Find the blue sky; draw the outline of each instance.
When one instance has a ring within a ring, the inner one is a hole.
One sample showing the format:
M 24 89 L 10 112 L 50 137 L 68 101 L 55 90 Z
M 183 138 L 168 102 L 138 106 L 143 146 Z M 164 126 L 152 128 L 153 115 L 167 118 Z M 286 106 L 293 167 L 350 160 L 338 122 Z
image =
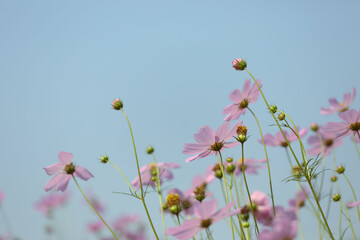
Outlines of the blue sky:
M 263 82 L 263 90 L 270 102 L 291 115 L 299 126 L 306 127 L 312 122 L 338 121 L 338 116 L 320 116 L 319 111 L 322 106 L 328 106 L 328 97 L 340 98 L 359 83 L 360 50 L 359 1 L 258 1 L 254 2 L 228 1 L 60 1 L 11 1 L 1 0 L 0 5 L 0 95 L 0 140 L 2 160 L 0 187 L 7 195 L 4 205 L 15 233 L 22 239 L 42 239 L 45 220 L 31 205 L 45 194 L 43 187 L 50 178 L 42 168 L 56 162 L 59 151 L 73 152 L 76 163 L 89 169 L 96 177 L 80 184 L 85 188 L 90 188 L 108 204 L 110 219 L 120 214 L 134 211 L 143 214 L 141 203 L 111 192 L 128 190 L 120 175 L 110 166 L 98 164 L 101 155 L 106 154 L 125 171 L 129 179 L 134 179 L 136 172 L 130 137 L 124 117 L 111 109 L 111 100 L 120 97 L 132 124 L 142 166 L 152 161 L 143 150 L 150 144 L 154 146 L 159 161 L 180 163 L 183 167 L 175 172 L 175 179 L 168 187 L 176 186 L 184 190 L 190 186 L 192 176 L 205 171 L 206 167 L 217 160 L 213 157 L 185 164 L 182 149 L 185 143 L 194 142 L 193 136 L 203 124 L 217 128 L 223 121 L 222 109 L 230 103 L 228 96 L 233 89 L 242 87 L 244 80 L 249 78 L 247 74 L 233 70 L 230 61 L 240 56 L 247 60 L 249 70 Z M 73 196 L 72 202 L 58 214 L 58 221 L 73 234 L 66 239 L 92 239 L 85 232 L 85 224 L 96 217 L 85 207 L 79 207 L 83 200 L 71 182 L 69 188 Z M 276 203 L 285 205 L 295 192 L 295 184 L 281 182 L 289 173 L 283 149 L 270 148 L 269 152 L 274 179 Z M 359 195 L 358 159 L 353 144 L 348 140 L 337 151 L 337 160 L 353 170 L 347 173 Z M 264 157 L 261 145 L 257 143 L 258 131 L 252 117 L 247 114 L 241 118 L 249 127 L 251 135 L 246 153 L 256 158 Z M 258 114 L 264 132 L 275 133 L 276 131 L 261 99 L 252 108 Z M 267 176 L 264 170 L 259 176 L 249 178 L 251 188 L 268 192 Z M 153 193 L 149 198 L 158 231 L 162 232 L 157 206 L 157 198 Z M 317 232 L 316 222 L 307 209 L 302 217 L 312 219 L 302 224 L 306 232 Z M 334 206 L 333 229 L 337 231 L 337 216 L 338 206 Z M 225 155 L 238 156 L 240 149 L 225 151 Z M 226 227 L 220 224 L 214 234 L 220 234 Z M 358 96 L 353 104 L 354 109 L 360 108 Z M 214 183 L 213 190 L 218 193 L 218 187 Z M 349 191 L 343 181 L 345 194 Z M 345 201 L 352 200 L 349 194 Z

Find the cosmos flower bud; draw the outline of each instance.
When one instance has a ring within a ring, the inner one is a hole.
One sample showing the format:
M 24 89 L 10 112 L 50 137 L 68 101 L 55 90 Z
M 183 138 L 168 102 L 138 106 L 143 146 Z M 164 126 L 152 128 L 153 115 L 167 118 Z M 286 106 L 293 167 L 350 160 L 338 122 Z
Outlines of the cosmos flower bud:
M 157 179 L 156 175 L 155 177 L 154 175 L 152 178 L 151 176 L 151 181 L 155 182 Z
M 154 152 L 154 148 L 152 146 L 148 146 L 146 149 L 147 154 L 152 154 Z
M 271 113 L 275 114 L 277 111 L 277 106 L 275 105 L 271 105 L 269 109 Z
M 212 170 L 213 170 L 214 174 L 216 178 L 221 179 L 223 176 L 221 169 L 219 164 L 215 164 Z
M 117 98 L 113 100 L 112 105 L 113 109 L 117 110 L 121 110 L 123 107 L 123 102 L 118 98 Z
M 298 166 L 294 166 L 292 169 L 292 173 L 295 178 L 300 178 L 302 174 L 301 168 Z
M 233 164 L 229 164 L 231 165 L 226 166 L 226 168 L 225 168 L 227 173 L 230 174 L 234 172 L 236 168 L 237 167 Z
M 310 129 L 315 132 L 317 132 L 319 128 L 319 126 L 315 123 L 311 123 L 310 125 Z
M 177 215 L 181 212 L 182 209 L 181 204 L 181 200 L 178 194 L 170 193 L 166 198 L 166 203 L 165 203 L 167 210 L 169 210 L 172 214 Z
M 341 198 L 341 196 L 337 193 L 335 194 L 334 194 L 332 198 L 334 200 L 332 201 L 338 202 Z
M 229 163 L 233 162 L 233 158 L 232 157 L 228 157 L 227 159 L 226 157 L 226 161 Z
M 234 69 L 243 71 L 247 67 L 247 63 L 241 58 L 236 58 L 238 59 L 234 59 L 232 62 L 232 65 Z
M 284 113 L 280 113 L 278 116 L 278 119 L 281 121 L 285 119 L 285 114 Z
M 196 199 L 201 202 L 205 199 L 206 187 L 206 185 L 202 185 L 200 186 L 195 188 L 194 192 L 195 196 Z
M 337 173 L 340 174 L 344 173 L 345 169 L 345 168 L 341 165 L 337 167 L 336 170 Z
M 244 222 L 243 224 L 243 228 L 249 228 L 250 224 L 248 222 Z
M 332 176 L 331 178 L 331 182 L 336 182 L 338 178 L 336 176 Z
M 238 126 L 236 132 L 238 135 L 237 139 L 236 137 L 237 141 L 238 141 L 242 143 L 244 143 L 247 139 L 247 127 L 244 125 L 240 125 L 242 126 Z
M 107 155 L 105 155 L 101 157 L 100 161 L 105 164 L 106 163 L 108 162 L 109 158 Z

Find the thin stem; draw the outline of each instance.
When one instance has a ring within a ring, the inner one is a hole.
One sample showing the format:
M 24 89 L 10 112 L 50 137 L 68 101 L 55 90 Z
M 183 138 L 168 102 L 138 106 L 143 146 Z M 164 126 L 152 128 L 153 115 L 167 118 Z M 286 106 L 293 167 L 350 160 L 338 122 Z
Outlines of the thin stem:
M 129 128 L 132 140 L 134 151 L 135 156 L 136 160 L 138 174 L 140 186 L 141 192 L 141 200 L 143 204 L 145 210 L 149 221 L 152 228 L 154 234 L 157 240 L 159 240 L 159 238 L 157 234 L 153 224 L 149 213 L 146 205 L 144 197 L 144 193 L 142 181 L 141 176 L 139 164 L 139 162 L 136 149 L 134 138 L 130 122 L 124 110 L 122 109 L 121 109 L 127 121 Z
M 339 201 L 343 209 L 344 209 L 347 216 L 347 218 L 349 222 L 352 232 L 354 239 L 355 240 L 356 240 L 356 238 L 352 223 L 350 217 L 346 208 L 343 204 L 341 200 Z
M 356 150 L 359 157 L 360 159 L 360 150 L 357 144 L 356 139 L 354 135 L 352 135 L 352 139 L 353 139 Z
M 345 173 L 343 173 L 343 174 L 347 181 L 352 191 L 354 198 L 355 202 L 357 202 L 357 198 L 353 187 L 351 183 Z M 360 211 L 358 206 L 355 208 L 357 208 L 358 216 L 360 222 Z
M 213 238 L 210 230 L 208 229 L 210 228 L 206 228 L 205 230 L 207 234 L 207 236 L 209 240 L 213 240 Z
M 224 186 L 226 193 L 226 200 L 227 202 L 225 203 L 229 204 L 229 199 L 227 187 L 227 182 L 223 166 L 224 166 L 223 163 L 221 152 L 219 150 L 220 160 L 217 154 L 218 160 L 223 177 Z M 230 221 L 231 225 L 232 235 L 233 239 L 235 240 L 234 230 L 232 217 L 230 215 Z
M 121 168 L 119 168 L 113 163 L 109 161 L 107 162 L 109 163 L 120 172 L 123 177 L 131 190 L 134 192 L 139 199 L 141 198 L 129 182 L 123 173 L 120 169 Z
M 250 208 L 252 212 L 254 220 L 256 231 L 256 236 L 259 232 L 259 231 L 256 218 L 254 212 L 254 205 L 252 201 L 250 193 L 247 182 L 246 178 L 244 162 L 244 143 L 241 143 L 242 155 L 242 173 L 244 178 L 244 182 L 246 187 L 247 192 L 251 208 L 250 206 Z
M 311 183 L 311 179 L 309 177 L 307 173 L 308 173 L 307 164 L 306 166 L 306 174 L 304 173 L 304 174 L 309 185 L 311 189 L 313 195 L 323 219 L 326 226 L 331 239 L 335 240 L 323 212 Z M 272 111 L 270 111 L 271 114 L 280 130 L 292 153 L 293 154 L 298 165 L 299 165 L 300 168 L 301 166 L 293 150 L 289 144 L 289 142 L 284 133 L 277 119 Z M 258 83 L 254 77 L 250 72 L 249 70 L 245 68 L 245 69 L 254 81 L 258 88 L 261 94 L 268 109 L 270 109 L 270 107 Z M 304 154 L 306 157 L 305 149 L 304 149 L 300 140 L 300 138 L 298 135 L 299 141 L 301 144 L 302 154 L 304 162 L 307 162 L 307 159 L 304 158 Z M 301 167 L 302 172 L 304 172 L 303 170 Z M 296 125 L 295 128 L 296 130 Z
M 253 111 L 248 107 L 248 110 L 251 112 L 257 123 L 261 137 L 263 145 L 266 158 L 268 173 L 269 178 L 269 182 L 271 194 L 272 203 L 273 211 L 274 216 L 276 216 L 275 210 L 275 206 L 273 194 L 272 183 L 271 177 L 270 166 L 267 151 L 263 136 L 262 132 L 261 127 L 257 118 Z
M 179 227 L 181 225 L 178 213 L 176 216 L 178 221 Z
M 340 204 L 340 208 L 339 221 L 339 239 L 341 240 L 342 239 L 341 235 L 342 237 L 342 207 Z
M 87 202 L 92 208 L 98 216 L 109 230 L 112 234 L 116 240 L 118 240 L 117 236 L 115 234 L 108 224 L 106 222 L 99 213 L 86 196 L 78 183 L 75 177 L 74 176 L 73 174 L 72 176 L 73 178 L 75 183 L 83 196 Z
M 160 180 L 160 176 L 158 164 L 157 160 L 154 154 L 155 153 L 150 154 L 152 155 L 155 162 L 156 170 L 156 185 L 158 193 L 160 206 L 162 220 L 163 228 L 165 239 L 166 240 L 167 240 L 166 229 L 166 227 L 164 217 L 163 205 L 162 200 L 162 196 Z M 178 215 L 177 216 L 178 220 L 180 224 L 180 221 Z

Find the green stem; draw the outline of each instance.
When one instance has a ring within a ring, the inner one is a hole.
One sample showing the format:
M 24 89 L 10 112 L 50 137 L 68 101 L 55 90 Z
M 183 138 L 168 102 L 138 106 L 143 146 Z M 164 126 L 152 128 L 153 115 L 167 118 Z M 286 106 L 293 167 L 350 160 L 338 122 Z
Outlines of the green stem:
M 141 176 L 139 164 L 139 162 L 136 149 L 134 138 L 130 122 L 124 110 L 122 109 L 121 109 L 127 121 L 129 128 L 132 140 L 134 151 L 135 156 L 136 160 L 138 174 L 140 186 L 141 192 L 141 200 L 143 204 L 145 210 L 149 221 L 152 228 L 154 234 L 157 240 L 159 240 L 159 238 L 157 234 L 153 224 L 149 213 L 146 205 L 144 197 L 144 193 L 142 181 Z
M 209 240 L 213 240 L 213 238 L 210 230 L 208 229 L 210 228 L 206 228 L 205 230 L 207 234 L 207 236 Z
M 242 173 L 244 178 L 244 182 L 246 187 L 247 192 L 251 208 L 250 206 L 250 208 L 252 212 L 254 220 L 256 231 L 255 230 L 256 236 L 259 232 L 259 231 L 256 218 L 254 212 L 254 206 L 251 197 L 247 182 L 246 178 L 244 162 L 244 143 L 241 143 L 242 157 L 241 162 L 242 160 Z
M 263 136 L 260 124 L 259 123 L 258 119 L 252 110 L 248 107 L 248 110 L 251 112 L 257 123 L 261 137 L 263 145 L 266 158 L 268 173 L 269 178 L 269 182 L 271 194 L 272 203 L 273 211 L 274 216 L 276 216 L 275 210 L 275 206 L 273 194 L 272 183 L 271 177 L 270 166 L 269 162 L 268 155 L 266 147 Z
M 164 235 L 165 236 L 165 240 L 167 240 L 166 229 L 166 227 L 164 217 L 163 205 L 162 200 L 162 196 L 160 180 L 160 176 L 158 164 L 157 160 L 154 154 L 155 153 L 150 154 L 152 155 L 155 162 L 156 170 L 156 185 L 158 193 L 160 206 L 162 220 Z M 179 219 L 178 217 L 178 220 L 180 223 Z
M 112 234 L 116 240 L 118 240 L 117 236 L 115 234 L 108 224 L 106 222 L 99 213 L 89 200 L 84 193 L 77 181 L 75 177 L 74 176 L 73 174 L 72 176 L 73 178 L 75 183 L 83 196 L 87 202 L 92 208 L 98 216 L 109 230 Z
M 109 163 L 120 172 L 123 177 L 131 190 L 134 192 L 139 199 L 141 198 L 129 182 L 123 173 L 120 169 L 121 168 L 119 168 L 113 163 L 109 161 L 107 162 Z
M 356 139 L 354 135 L 352 135 L 352 136 L 356 150 L 359 157 L 360 159 L 360 151 L 356 141 Z
M 343 174 L 347 181 L 352 191 L 354 198 L 355 202 L 357 202 L 357 198 L 353 187 L 347 176 L 346 176 L 344 172 Z M 355 208 L 357 208 L 358 216 L 360 222 L 360 211 L 358 206 Z
M 355 235 L 355 234 L 352 223 L 350 217 L 346 208 L 343 204 L 341 200 L 339 201 L 343 209 L 344 209 L 347 216 L 347 218 L 349 222 L 352 232 L 354 239 L 355 240 L 357 239 Z
M 226 193 L 226 203 L 229 204 L 229 199 L 227 187 L 227 182 L 223 166 L 224 166 L 223 163 L 221 152 L 219 150 L 220 160 L 218 154 L 217 156 L 218 160 L 223 177 L 224 186 Z M 232 235 L 233 239 L 235 240 L 234 230 L 232 217 L 230 215 L 230 221 L 231 225 Z
M 308 175 L 309 174 L 304 174 L 309 185 L 311 189 L 313 195 L 323 219 L 328 231 L 329 236 L 330 234 L 331 239 L 335 240 L 326 219 L 318 200 L 316 196 L 316 194 L 312 186 L 311 181 L 311 180 Z M 284 133 L 277 119 L 272 111 L 270 111 L 271 114 L 280 130 L 292 153 L 293 154 L 298 165 L 299 165 L 300 168 L 301 166 L 297 158 L 295 153 L 289 144 L 289 142 Z M 258 83 L 254 77 L 250 72 L 249 70 L 245 68 L 245 69 L 254 81 L 258 88 L 261 94 L 268 109 L 270 109 L 270 107 Z M 300 143 L 302 147 L 302 153 L 303 157 L 307 155 L 304 153 L 305 149 L 304 151 L 299 135 L 298 137 Z M 307 162 L 307 159 L 303 158 L 304 161 L 305 162 Z M 306 172 L 308 172 L 307 167 L 306 168 Z M 296 126 L 295 124 L 295 128 L 296 130 Z M 302 167 L 301 170 L 303 171 Z

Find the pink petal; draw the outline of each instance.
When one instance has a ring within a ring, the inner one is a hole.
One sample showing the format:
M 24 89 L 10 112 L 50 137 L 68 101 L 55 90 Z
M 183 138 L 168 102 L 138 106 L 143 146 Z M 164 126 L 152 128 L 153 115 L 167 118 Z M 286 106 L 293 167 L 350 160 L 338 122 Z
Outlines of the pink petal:
M 196 216 L 200 219 L 207 219 L 211 217 L 215 212 L 217 207 L 217 204 L 216 199 L 212 199 L 210 200 L 201 202 L 201 204 L 196 206 L 194 210 Z
M 185 240 L 189 239 L 195 235 L 200 229 L 201 231 L 200 224 L 201 220 L 197 219 L 190 219 L 192 220 L 187 220 L 180 226 L 173 227 L 168 229 L 166 232 L 167 235 L 171 235 L 175 237 L 180 240 Z
M 236 141 L 237 142 L 230 142 L 224 143 L 223 148 L 231 148 L 235 147 L 240 143 Z
M 214 142 L 215 137 L 215 133 L 213 129 L 211 127 L 207 126 L 204 126 L 199 129 L 198 133 L 194 134 L 194 137 L 196 141 L 205 145 L 213 144 Z
M 52 175 L 60 172 L 64 169 L 65 165 L 61 163 L 56 163 L 54 164 L 53 164 L 49 166 L 44 168 L 44 169 L 48 175 Z
M 58 184 L 59 181 L 61 181 L 63 175 L 65 175 L 65 173 L 60 173 L 54 176 L 48 181 L 44 187 L 45 192 L 46 191 L 49 191 L 51 189 L 57 184 Z
M 352 109 L 349 110 L 341 113 L 339 113 L 339 117 L 343 120 L 348 123 L 355 123 L 357 119 L 357 117 L 358 115 L 356 110 Z
M 75 171 L 74 175 L 84 180 L 88 180 L 89 178 L 94 177 L 88 170 L 83 167 L 79 166 L 77 166 L 75 167 Z
M 223 140 L 226 141 L 230 140 L 231 139 L 235 136 L 236 136 L 236 131 L 238 126 L 243 125 L 243 121 L 238 121 L 229 131 L 226 136 L 225 136 Z
M 223 141 L 225 139 L 227 132 L 228 131 L 230 126 L 230 122 L 224 122 L 223 124 L 219 126 L 216 132 L 215 136 L 216 136 L 221 140 L 219 141 Z
M 242 91 L 243 96 L 244 96 L 248 97 L 250 92 L 251 84 L 251 80 L 247 79 L 248 80 L 245 80 Z
M 192 157 L 188 158 L 184 161 L 189 162 L 190 162 L 196 159 L 200 158 L 204 158 L 214 153 L 212 152 L 214 151 L 208 150 L 206 151 L 205 151 L 199 154 Z
M 189 143 L 185 144 L 184 149 L 182 151 L 184 154 L 191 155 L 200 153 L 208 149 L 210 145 L 214 143 L 213 139 L 212 142 L 212 143 L 208 145 L 204 145 L 196 143 Z
M 69 174 L 60 174 L 62 175 L 61 177 L 55 186 L 55 190 L 57 191 L 61 190 L 59 191 L 65 191 L 68 185 L 70 178 L 71 180 L 71 175 Z
M 233 103 L 237 104 L 241 102 L 242 101 L 242 97 L 241 92 L 239 89 L 236 89 L 234 90 L 230 93 L 229 98 Z
M 73 154 L 71 153 L 64 152 L 60 152 L 58 156 L 59 159 L 61 163 L 67 165 L 71 163 L 73 158 Z

